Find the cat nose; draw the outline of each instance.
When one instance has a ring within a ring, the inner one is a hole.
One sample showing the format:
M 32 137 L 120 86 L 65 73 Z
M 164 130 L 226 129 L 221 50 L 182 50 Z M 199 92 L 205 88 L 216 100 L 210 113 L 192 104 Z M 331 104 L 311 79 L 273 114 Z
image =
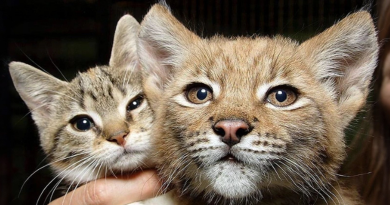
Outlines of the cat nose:
M 121 131 L 117 132 L 111 135 L 107 140 L 111 142 L 116 142 L 118 145 L 123 146 L 124 146 L 125 142 L 125 138 L 128 134 L 129 133 L 124 131 Z
M 226 144 L 230 146 L 232 146 L 240 142 L 241 137 L 249 133 L 250 129 L 249 125 L 245 122 L 241 120 L 224 120 L 217 122 L 213 127 L 214 132 L 222 137 L 222 141 Z

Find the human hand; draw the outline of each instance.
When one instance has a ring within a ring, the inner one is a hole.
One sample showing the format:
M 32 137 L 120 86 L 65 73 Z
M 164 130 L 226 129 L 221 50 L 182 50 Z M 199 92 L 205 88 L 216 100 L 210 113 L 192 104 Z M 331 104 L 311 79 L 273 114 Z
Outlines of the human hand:
M 115 178 L 111 177 L 106 179 L 100 179 L 88 183 L 80 187 L 64 196 L 53 201 L 48 205 L 83 205 L 118 204 L 126 204 L 143 200 L 155 197 L 159 192 L 161 185 L 159 178 L 154 170 L 145 170 L 147 171 L 138 172 L 128 176 L 124 176 L 120 178 Z

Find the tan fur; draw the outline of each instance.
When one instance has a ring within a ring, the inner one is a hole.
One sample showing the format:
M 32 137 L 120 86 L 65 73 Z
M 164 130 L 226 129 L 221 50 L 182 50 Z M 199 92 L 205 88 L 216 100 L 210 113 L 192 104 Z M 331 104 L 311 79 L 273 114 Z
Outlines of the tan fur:
M 68 191 L 86 182 L 111 175 L 133 172 L 141 168 L 152 167 L 154 162 L 150 155 L 151 150 L 150 135 L 153 119 L 153 114 L 146 100 L 142 98 L 143 94 L 142 83 L 142 74 L 138 64 L 138 58 L 136 54 L 136 38 L 140 24 L 130 15 L 126 15 L 118 22 L 109 66 L 97 66 L 79 74 L 70 82 L 61 81 L 29 65 L 19 62 L 11 62 L 9 68 L 15 87 L 31 111 L 33 118 L 39 129 L 41 145 L 48 157 L 51 167 L 56 173 L 55 177 L 62 181 L 66 181 L 70 187 Z M 76 129 L 75 124 L 82 116 L 92 120 L 93 125 L 89 130 L 81 131 Z M 112 138 L 120 135 L 125 137 L 122 145 Z M 128 106 L 137 101 L 140 106 L 132 109 Z
M 145 72 L 144 88 L 152 107 L 156 112 L 156 125 L 154 129 L 154 145 L 158 148 L 159 170 L 167 185 L 173 185 L 183 203 L 200 204 L 361 204 L 355 191 L 343 185 L 336 174 L 345 157 L 344 129 L 364 103 L 372 73 L 376 64 L 378 48 L 375 29 L 369 13 L 363 11 L 352 14 L 324 32 L 301 44 L 289 39 L 278 36 L 273 38 L 259 37 L 248 38 L 244 37 L 228 38 L 217 36 L 210 39 L 202 39 L 187 29 L 171 15 L 168 9 L 161 5 L 154 5 L 141 23 L 137 50 Z M 249 132 L 241 136 L 240 142 L 232 146 L 226 145 L 215 129 L 217 122 L 231 120 L 243 122 L 249 125 Z M 286 106 L 275 106 L 269 100 L 273 94 L 273 89 L 280 88 L 296 94 L 296 100 Z M 193 86 L 206 87 L 212 94 L 211 100 L 198 104 L 192 103 L 187 96 Z M 233 161 L 225 159 L 226 155 L 234 157 Z

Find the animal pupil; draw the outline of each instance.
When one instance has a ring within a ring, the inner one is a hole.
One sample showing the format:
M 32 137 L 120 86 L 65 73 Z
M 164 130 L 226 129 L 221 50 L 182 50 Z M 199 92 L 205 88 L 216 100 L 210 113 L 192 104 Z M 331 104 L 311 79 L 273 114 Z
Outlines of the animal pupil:
M 284 102 L 287 98 L 287 93 L 285 92 L 286 91 L 278 90 L 275 95 L 275 98 L 280 102 Z
M 206 99 L 207 95 L 208 95 L 208 91 L 204 88 L 201 88 L 197 93 L 197 97 L 199 100 L 203 100 Z
M 129 110 L 133 110 L 139 107 L 142 101 L 142 100 L 141 96 L 140 98 L 138 98 L 135 100 L 129 103 L 129 104 L 127 108 Z
M 92 124 L 90 120 L 88 118 L 84 117 L 82 119 L 81 117 L 78 121 L 77 119 L 76 126 L 76 128 L 81 131 L 86 131 L 90 129 L 91 128 L 91 124 Z

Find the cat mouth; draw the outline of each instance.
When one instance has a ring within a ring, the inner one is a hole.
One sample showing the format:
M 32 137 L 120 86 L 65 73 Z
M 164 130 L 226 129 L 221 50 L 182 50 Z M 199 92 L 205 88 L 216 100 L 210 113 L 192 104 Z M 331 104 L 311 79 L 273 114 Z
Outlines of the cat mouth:
M 144 153 L 142 151 L 134 150 L 127 150 L 125 149 L 122 154 L 123 155 L 132 155 Z

